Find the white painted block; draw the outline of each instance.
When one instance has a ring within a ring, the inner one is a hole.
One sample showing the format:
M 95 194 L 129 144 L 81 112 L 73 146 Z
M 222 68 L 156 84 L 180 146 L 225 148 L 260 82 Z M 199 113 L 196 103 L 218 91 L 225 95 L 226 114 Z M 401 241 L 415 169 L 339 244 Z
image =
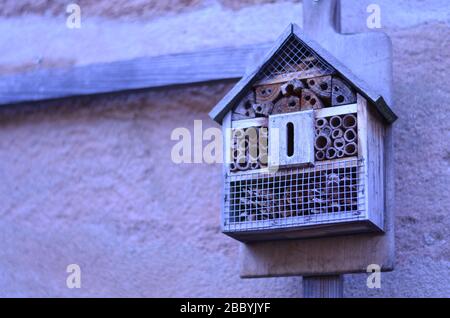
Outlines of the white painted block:
M 299 165 L 310 165 L 314 163 L 314 110 L 291 113 L 273 115 L 269 116 L 269 167 L 283 167 Z

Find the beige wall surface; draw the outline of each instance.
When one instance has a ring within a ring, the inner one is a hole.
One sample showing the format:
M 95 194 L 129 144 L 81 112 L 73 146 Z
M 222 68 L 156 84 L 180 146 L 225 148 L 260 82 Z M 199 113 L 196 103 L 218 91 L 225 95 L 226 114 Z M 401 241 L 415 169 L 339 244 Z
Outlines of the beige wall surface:
M 202 119 L 204 128 L 219 127 L 207 117 L 207 112 L 231 88 L 232 82 L 77 98 L 15 106 L 0 106 L 0 296 L 94 296 L 301 297 L 301 277 L 280 278 L 239 279 L 238 259 L 239 243 L 219 233 L 219 212 L 221 196 L 221 167 L 217 164 L 174 164 L 171 160 L 171 150 L 175 142 L 169 139 L 174 128 L 183 127 L 193 130 L 193 120 Z M 450 28 L 448 22 L 429 21 L 413 25 L 386 28 L 393 41 L 394 55 L 394 89 L 397 113 L 400 119 L 395 123 L 396 213 L 396 232 L 397 264 L 394 272 L 382 274 L 382 289 L 372 290 L 366 287 L 366 274 L 345 275 L 345 297 L 392 297 L 427 296 L 450 297 L 450 252 L 449 219 L 450 141 L 449 110 Z M 66 266 L 74 263 L 81 267 L 82 286 L 79 290 L 66 288 Z

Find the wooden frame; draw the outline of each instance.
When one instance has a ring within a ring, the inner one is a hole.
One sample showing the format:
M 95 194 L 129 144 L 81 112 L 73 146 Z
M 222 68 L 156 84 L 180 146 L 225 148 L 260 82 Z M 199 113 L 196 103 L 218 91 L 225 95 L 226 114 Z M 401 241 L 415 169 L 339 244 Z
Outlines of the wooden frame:
M 338 106 L 323 108 L 315 110 L 315 116 L 316 118 L 323 117 L 331 117 L 331 116 L 347 114 L 352 113 L 357 113 L 357 105 L 356 103 L 354 104 L 350 104 L 346 105 Z
M 274 240 L 292 238 L 302 238 L 325 237 L 330 235 L 351 234 L 362 232 L 383 232 L 385 227 L 383 221 L 384 210 L 378 207 L 384 199 L 382 193 L 383 177 L 379 173 L 383 167 L 382 145 L 384 136 L 381 132 L 384 128 L 383 120 L 367 107 L 367 100 L 361 95 L 357 93 L 357 102 L 353 104 L 323 108 L 307 112 L 313 114 L 314 118 L 338 116 L 349 114 L 357 114 L 357 129 L 358 159 L 363 161 L 363 167 L 362 186 L 357 197 L 357 206 L 363 206 L 364 214 L 356 218 L 349 213 L 347 220 L 344 213 L 333 218 L 324 217 L 320 220 L 320 216 L 312 218 L 308 216 L 291 217 L 288 221 L 284 219 L 264 222 L 258 221 L 232 225 L 232 230 L 222 228 L 224 233 L 244 242 L 249 242 L 269 239 Z M 231 110 L 225 117 L 224 127 L 243 128 L 266 125 L 270 118 L 257 118 L 231 121 Z M 249 180 L 254 180 L 255 176 L 267 174 L 270 178 L 269 168 L 231 173 L 226 164 L 225 177 L 238 175 L 240 181 Z M 301 172 L 316 171 L 321 171 L 330 169 L 328 165 L 348 160 L 349 158 L 317 161 L 312 168 L 303 167 Z M 291 173 L 288 166 L 288 171 L 279 170 L 276 175 L 287 175 Z M 302 112 L 282 114 L 288 118 Z M 222 221 L 224 220 L 223 215 L 228 212 L 223 206 L 222 211 Z M 230 147 L 230 140 L 227 138 L 224 144 Z M 369 170 L 373 168 L 377 170 L 378 174 Z M 372 191 L 376 191 L 376 195 L 370 195 Z M 260 227 L 266 224 L 265 230 Z M 289 223 L 296 226 L 288 226 Z M 312 135 L 307 137 L 312 139 Z

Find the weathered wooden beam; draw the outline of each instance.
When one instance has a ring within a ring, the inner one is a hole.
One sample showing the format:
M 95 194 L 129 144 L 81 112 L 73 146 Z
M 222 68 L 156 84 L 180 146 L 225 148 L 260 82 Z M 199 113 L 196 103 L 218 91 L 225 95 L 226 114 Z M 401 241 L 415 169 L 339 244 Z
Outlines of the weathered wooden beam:
M 178 85 L 230 79 L 237 79 L 243 76 L 249 63 L 254 59 L 268 50 L 271 44 L 260 44 L 235 48 L 230 47 L 204 50 L 194 52 L 152 57 L 145 57 L 129 60 L 83 66 L 78 66 L 66 69 L 56 69 L 42 70 L 12 75 L 0 76 L 0 105 L 12 104 L 84 95 L 107 93 L 122 91 Z

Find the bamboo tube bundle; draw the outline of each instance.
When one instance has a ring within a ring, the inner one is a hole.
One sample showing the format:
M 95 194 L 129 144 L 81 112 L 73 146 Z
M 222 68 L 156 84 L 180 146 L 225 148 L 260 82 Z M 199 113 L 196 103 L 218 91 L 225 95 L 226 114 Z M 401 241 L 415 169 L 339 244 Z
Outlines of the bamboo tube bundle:
M 250 161 L 246 158 L 248 157 L 244 156 L 240 158 L 236 161 L 236 163 L 237 169 L 241 171 L 245 171 L 249 169 L 250 167 Z
M 316 159 L 320 161 L 325 159 L 325 152 L 322 150 L 318 150 L 317 152 L 316 150 L 315 157 Z
M 236 146 L 232 151 L 232 156 L 233 162 L 235 166 L 234 166 L 232 171 L 244 171 L 248 169 L 250 167 L 248 158 L 247 147 L 248 141 L 245 139 L 241 139 Z M 230 171 L 232 167 L 230 165 Z
M 251 142 L 248 148 L 248 155 L 250 162 L 258 162 L 259 157 L 258 152 L 258 143 L 256 142 Z
M 352 114 L 348 114 L 343 117 L 342 122 L 343 127 L 347 129 L 352 128 L 356 128 L 357 123 L 356 116 L 357 115 Z
M 324 151 L 330 146 L 331 142 L 329 137 L 322 135 L 317 135 L 315 139 L 315 147 L 317 150 L 321 150 Z
M 356 114 L 347 114 L 345 115 L 338 115 L 322 118 L 316 118 L 315 123 L 315 158 L 317 161 L 337 159 L 357 155 L 358 148 L 357 147 L 357 119 Z
M 323 127 L 328 125 L 328 122 L 326 118 L 317 118 L 315 121 L 315 127 L 321 129 L 319 128 L 323 128 Z
M 244 132 L 241 136 L 239 132 L 238 137 L 236 137 L 232 142 L 232 158 L 237 159 L 238 157 L 241 158 L 246 154 L 248 145 L 248 140 L 245 136 Z
M 339 116 L 334 116 L 330 118 L 329 123 L 331 128 L 333 129 L 337 129 L 341 127 L 343 123 L 343 121 L 341 117 Z
M 331 141 L 330 139 L 331 135 L 331 129 L 329 125 L 328 120 L 325 118 L 317 118 L 315 122 L 316 131 L 315 136 L 316 134 L 315 145 L 317 151 L 326 150 L 326 149 L 329 145 Z M 318 155 L 319 158 L 323 158 L 321 154 Z
M 337 155 L 337 152 L 335 148 L 333 147 L 328 147 L 326 150 L 326 158 L 329 159 L 335 159 Z
M 231 144 L 231 160 L 234 164 L 230 166 L 230 171 L 235 172 L 237 171 L 254 170 L 267 166 L 268 158 L 268 131 L 267 127 L 251 127 L 247 128 L 233 129 L 232 136 L 233 138 Z
M 259 169 L 261 166 L 259 162 L 257 161 L 253 162 L 250 162 L 250 168 L 253 170 Z
M 332 129 L 327 125 L 327 126 L 322 127 L 320 130 L 319 134 L 329 137 L 330 137 L 332 133 Z
M 268 143 L 268 128 L 266 127 L 261 127 L 258 131 L 259 142 L 260 146 L 262 146 L 267 147 Z
M 343 149 L 345 145 L 345 141 L 344 138 L 336 138 L 338 139 L 334 139 L 333 145 L 336 150 L 338 150 L 338 151 Z
M 357 135 L 354 129 L 352 128 L 345 130 L 344 137 L 345 141 L 349 143 L 352 142 L 356 141 L 357 137 Z
M 242 161 L 243 156 L 244 158 L 245 152 L 238 148 L 233 148 L 232 151 L 231 155 L 234 163 L 238 162 L 238 160 L 240 160 Z
M 252 143 L 257 143 L 258 137 L 258 133 L 259 129 L 256 127 L 250 127 L 245 130 L 245 137 Z
M 350 156 L 356 155 L 357 151 L 357 147 L 356 143 L 352 142 L 351 143 L 347 143 L 344 148 L 344 151 L 345 155 Z
M 235 139 L 239 139 L 243 137 L 245 133 L 244 130 L 245 129 L 239 128 L 235 128 L 237 129 L 233 129 L 232 134 L 232 138 Z
M 230 165 L 230 170 L 231 172 L 235 172 L 239 170 L 238 169 L 237 166 L 235 162 L 231 162 Z
M 332 138 L 336 139 L 341 138 L 342 138 L 344 133 L 343 134 L 343 130 L 339 128 L 335 128 L 337 129 L 333 129 L 331 134 Z
M 267 127 L 261 127 L 258 131 L 258 162 L 260 167 L 262 167 L 267 166 L 268 162 L 268 131 Z

